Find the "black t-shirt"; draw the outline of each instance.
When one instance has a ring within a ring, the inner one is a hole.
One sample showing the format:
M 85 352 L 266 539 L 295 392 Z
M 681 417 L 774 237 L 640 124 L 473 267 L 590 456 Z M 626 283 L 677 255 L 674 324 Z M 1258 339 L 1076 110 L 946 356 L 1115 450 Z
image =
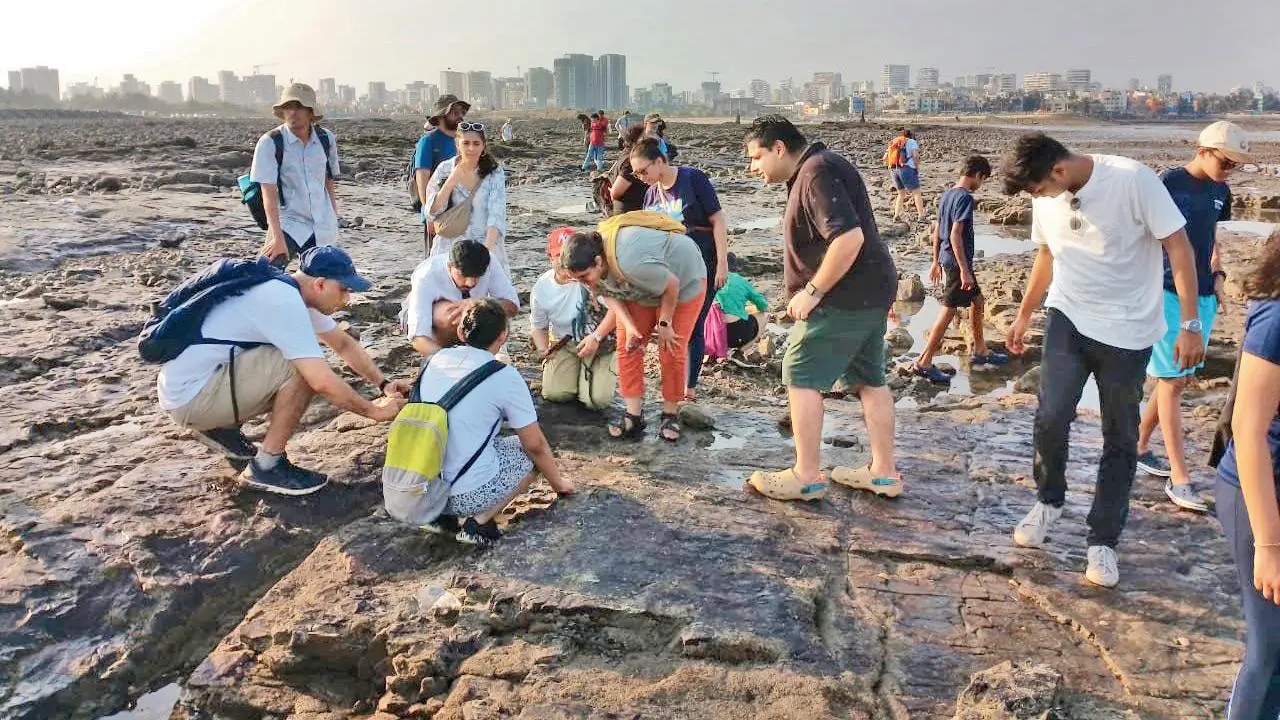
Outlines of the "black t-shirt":
M 620 162 L 619 173 L 615 176 L 627 180 L 630 184 L 622 198 L 614 200 L 614 212 L 619 214 L 643 209 L 645 197 L 648 187 L 643 181 L 636 177 L 631 167 L 629 157 L 624 157 Z
M 896 295 L 898 277 L 887 247 L 879 235 L 865 183 L 852 163 L 818 142 L 808 147 L 788 185 L 788 197 L 784 219 L 784 281 L 789 296 L 801 291 L 818 270 L 832 241 L 855 228 L 862 229 L 864 243 L 852 267 L 833 287 L 827 289 L 820 306 L 848 310 L 890 308 Z

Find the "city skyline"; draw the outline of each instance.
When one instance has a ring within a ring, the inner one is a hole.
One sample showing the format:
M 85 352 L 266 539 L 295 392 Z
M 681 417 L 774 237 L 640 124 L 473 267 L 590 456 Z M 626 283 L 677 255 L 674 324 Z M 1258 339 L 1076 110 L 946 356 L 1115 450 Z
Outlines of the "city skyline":
M 14 27 L 57 28 L 57 32 L 22 32 L 0 47 L 0 64 L 10 68 L 44 65 L 60 68 L 65 85 L 131 73 L 157 83 L 213 75 L 226 68 L 246 76 L 255 63 L 283 80 L 336 77 L 358 88 L 373 80 L 398 88 L 417 80 L 430 82 L 441 70 L 469 65 L 501 77 L 518 77 L 529 67 L 549 67 L 560 54 L 546 51 L 549 46 L 584 55 L 626 54 L 631 87 L 647 87 L 660 82 L 695 90 L 715 72 L 726 89 L 746 89 L 752 79 L 802 78 L 819 69 L 842 73 L 846 81 L 878 80 L 883 64 L 936 68 L 943 81 L 970 74 L 1056 72 L 1087 66 L 1104 86 L 1122 88 L 1135 76 L 1152 85 L 1157 74 L 1172 74 L 1182 87 L 1217 93 L 1254 83 L 1279 84 L 1266 43 L 1226 43 L 1202 54 L 1181 50 L 1203 24 L 1154 0 L 1136 0 L 1120 5 L 1084 0 L 1069 7 L 1036 8 L 1034 16 L 994 0 L 940 6 L 920 0 L 904 0 L 889 6 L 835 7 L 812 0 L 796 0 L 781 12 L 710 0 L 695 5 L 655 0 L 641 8 L 617 6 L 604 19 L 555 0 L 531 14 L 511 0 L 497 0 L 482 21 L 425 34 L 420 29 L 440 25 L 439 12 L 405 0 L 372 0 L 355 7 L 332 0 L 281 0 L 268 4 L 212 0 L 177 17 L 157 0 L 120 0 L 110 7 L 70 0 L 71 7 L 25 4 L 6 13 Z M 1248 37 L 1250 29 L 1280 23 L 1280 4 L 1224 0 L 1214 9 L 1228 21 L 1215 27 L 1215 35 Z M 671 23 L 709 29 L 696 42 L 652 43 Z M 164 23 L 138 23 L 142 16 L 164 17 Z M 100 52 L 102 37 L 111 39 L 112 53 Z M 891 32 L 905 17 L 911 26 L 902 33 Z M 1160 32 L 1151 32 L 1152 17 L 1160 17 Z M 1053 27 L 1053 43 L 1038 29 Z M 961 41 L 978 34 L 991 42 Z M 600 22 L 619 31 L 600 33 Z M 856 34 L 848 28 L 882 28 Z

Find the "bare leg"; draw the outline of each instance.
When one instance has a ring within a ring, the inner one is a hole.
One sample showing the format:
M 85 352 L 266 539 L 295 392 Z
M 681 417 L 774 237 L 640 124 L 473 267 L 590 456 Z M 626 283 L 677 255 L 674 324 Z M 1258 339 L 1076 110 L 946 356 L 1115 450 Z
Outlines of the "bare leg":
M 972 335 L 972 343 L 971 354 L 981 355 L 985 356 L 989 351 L 985 341 L 984 327 L 985 313 L 985 298 L 980 295 L 973 298 L 970 314 L 970 319 Z
M 930 332 L 925 348 L 915 362 L 917 368 L 926 368 L 932 365 L 933 358 L 945 336 L 946 332 L 956 313 L 954 308 L 943 306 L 938 318 Z
M 867 426 L 872 455 L 871 470 L 874 477 L 893 477 L 897 475 L 895 456 L 895 415 L 894 400 L 891 392 L 887 386 L 864 387 L 860 391 L 860 397 Z
M 1160 382 L 1157 378 L 1156 389 L 1148 400 L 1141 413 L 1137 451 L 1140 456 L 1149 451 L 1150 440 L 1159 425 L 1160 415 L 1158 399 L 1158 387 Z
M 922 196 L 922 191 L 918 189 L 913 191 L 914 199 L 918 214 L 917 218 L 922 220 L 925 215 L 925 211 Z
M 274 455 L 284 453 L 288 439 L 295 433 L 301 418 L 315 394 L 300 375 L 296 375 L 283 385 L 274 398 L 268 429 L 261 446 L 264 451 Z
M 895 198 L 892 205 L 893 220 L 897 221 L 903 208 L 905 191 L 897 189 Z
M 1174 485 L 1182 485 L 1190 483 L 1190 475 L 1186 464 L 1181 415 L 1181 395 L 1188 378 L 1175 379 L 1161 379 L 1157 383 L 1155 400 L 1157 404 L 1161 431 L 1170 467 L 1170 478 Z
M 514 491 L 504 498 L 500 503 L 496 504 L 487 511 L 479 515 L 474 516 L 475 521 L 482 525 L 488 522 L 494 518 L 517 497 L 527 491 L 537 474 L 535 471 L 530 473 L 522 479 Z
M 793 434 L 796 448 L 796 460 L 794 471 L 801 483 L 810 484 L 818 481 L 821 450 L 821 439 L 824 417 L 824 405 L 821 393 L 815 390 L 789 386 L 788 391 Z

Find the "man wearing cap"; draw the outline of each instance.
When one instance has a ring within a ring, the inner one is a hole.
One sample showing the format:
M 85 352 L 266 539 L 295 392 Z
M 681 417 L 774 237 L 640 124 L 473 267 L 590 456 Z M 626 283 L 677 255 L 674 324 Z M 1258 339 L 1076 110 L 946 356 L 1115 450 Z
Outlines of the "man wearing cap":
M 1194 253 L 1201 337 L 1206 348 L 1220 304 L 1225 298 L 1223 291 L 1226 275 L 1222 268 L 1216 245 L 1216 223 L 1231 219 L 1232 195 L 1225 181 L 1236 166 L 1252 162 L 1246 135 L 1240 126 L 1220 120 L 1205 128 L 1200 135 L 1195 157 L 1184 166 L 1168 170 L 1160 177 L 1186 221 L 1185 228 Z M 1174 352 L 1179 330 L 1179 302 L 1167 251 L 1163 257 L 1164 315 L 1168 330 L 1153 346 L 1146 374 L 1156 379 L 1155 393 L 1143 410 L 1138 441 L 1138 468 L 1149 474 L 1166 478 L 1165 493 L 1176 506 L 1199 512 L 1207 512 L 1208 506 L 1193 487 L 1186 461 L 1180 414 L 1182 390 L 1204 362 L 1188 367 L 1181 367 Z M 1158 425 L 1164 441 L 1168 461 L 1155 455 L 1148 444 Z
M 267 236 L 260 253 L 280 265 L 313 247 L 332 245 L 338 240 L 337 205 L 333 179 L 340 171 L 336 142 L 331 132 L 314 124 L 324 116 L 318 110 L 315 91 L 305 83 L 294 83 L 286 88 L 272 111 L 284 124 L 260 137 L 256 145 L 249 178 L 260 185 L 268 224 Z M 283 140 L 282 160 L 277 164 L 276 135 Z
M 435 113 L 429 117 L 425 127 L 426 131 L 417 144 L 412 164 L 414 180 L 420 212 L 425 207 L 431 175 L 440 163 L 457 155 L 455 137 L 459 124 L 470 110 L 471 105 L 452 94 L 445 94 L 437 100 Z M 426 222 L 424 214 L 424 250 L 429 255 L 432 240 L 431 223 Z
M 193 344 L 161 368 L 157 384 L 160 405 L 180 426 L 192 430 L 197 440 L 225 454 L 232 461 L 249 462 L 240 479 L 246 486 L 278 494 L 303 495 L 317 491 L 327 483 L 326 475 L 294 466 L 285 455 L 286 445 L 315 394 L 322 395 L 336 406 L 382 423 L 394 419 L 412 385 L 407 381 L 386 379 L 362 346 L 336 324 L 330 315 L 346 305 L 352 292 L 365 292 L 372 284 L 357 273 L 349 255 L 337 246 L 322 246 L 303 255 L 300 269 L 291 276 L 297 287 L 281 280 L 269 280 L 222 301 L 206 314 L 201 327 L 202 337 L 258 345 L 247 349 L 223 344 Z M 365 399 L 338 376 L 327 363 L 320 342 L 332 349 L 350 368 L 386 396 L 376 402 Z M 271 413 L 266 435 L 258 449 L 240 431 L 241 422 Z
M 400 317 L 409 343 L 423 356 L 430 357 L 443 348 L 457 345 L 459 341 L 457 330 L 458 323 L 473 300 L 492 298 L 499 302 L 509 317 L 515 315 L 520 306 L 519 296 L 507 274 L 500 266 L 492 263 L 489 251 L 483 243 L 472 240 L 460 240 L 453 243 L 448 254 L 429 257 L 417 266 L 412 274 L 410 292 L 403 305 Z
M 550 402 L 571 402 L 576 399 L 589 409 L 603 410 L 612 404 L 617 384 L 616 342 L 611 338 L 616 322 L 613 312 L 606 307 L 602 298 L 592 296 L 587 287 L 574 281 L 560 263 L 561 248 L 565 240 L 576 233 L 572 227 L 558 227 L 548 235 L 547 253 L 552 267 L 536 281 L 530 295 L 532 340 L 543 363 L 542 397 Z

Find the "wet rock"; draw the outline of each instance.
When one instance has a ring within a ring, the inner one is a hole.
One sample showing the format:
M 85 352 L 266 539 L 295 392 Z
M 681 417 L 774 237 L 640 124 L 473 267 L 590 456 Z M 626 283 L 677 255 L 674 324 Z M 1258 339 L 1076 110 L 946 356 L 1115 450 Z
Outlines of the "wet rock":
M 925 290 L 924 285 L 919 276 L 913 273 L 905 274 L 900 273 L 896 298 L 899 301 L 922 301 L 925 297 Z
M 1034 394 L 1038 392 L 1041 375 L 1041 366 L 1036 365 L 1021 375 L 1015 382 L 1013 388 L 1015 392 Z
M 694 429 L 704 430 L 713 429 L 715 426 L 715 419 L 702 407 L 695 403 L 686 403 L 679 408 L 678 415 L 680 422 L 687 427 Z
M 111 176 L 107 176 L 98 179 L 93 185 L 93 189 L 98 191 L 112 193 L 120 191 L 123 187 L 123 183 L 119 178 Z
M 64 311 L 83 307 L 88 304 L 88 298 L 83 296 L 58 296 L 45 294 L 42 299 L 47 307 L 59 311 Z
M 899 327 L 891 330 L 886 334 L 885 339 L 886 344 L 891 351 L 896 355 L 908 352 L 913 348 L 914 340 L 909 331 L 903 327 Z
M 987 220 L 992 224 L 1008 226 L 1015 225 L 1026 225 L 1030 224 L 1032 217 L 1031 203 L 1027 198 L 1016 197 L 1010 199 L 1004 204 L 991 210 Z
M 204 163 L 205 166 L 221 169 L 230 170 L 248 169 L 252 163 L 253 158 L 252 153 L 245 151 L 229 151 L 208 158 Z
M 208 184 L 192 183 L 186 183 L 182 184 L 173 184 L 165 186 L 166 191 L 202 194 L 214 194 L 222 191 L 218 188 Z
M 1007 661 L 972 676 L 968 685 L 958 696 L 954 720 L 1049 720 L 1066 717 L 1054 712 L 1058 692 L 1063 680 L 1061 673 L 1044 664 L 1025 664 L 1015 667 L 1012 662 Z

